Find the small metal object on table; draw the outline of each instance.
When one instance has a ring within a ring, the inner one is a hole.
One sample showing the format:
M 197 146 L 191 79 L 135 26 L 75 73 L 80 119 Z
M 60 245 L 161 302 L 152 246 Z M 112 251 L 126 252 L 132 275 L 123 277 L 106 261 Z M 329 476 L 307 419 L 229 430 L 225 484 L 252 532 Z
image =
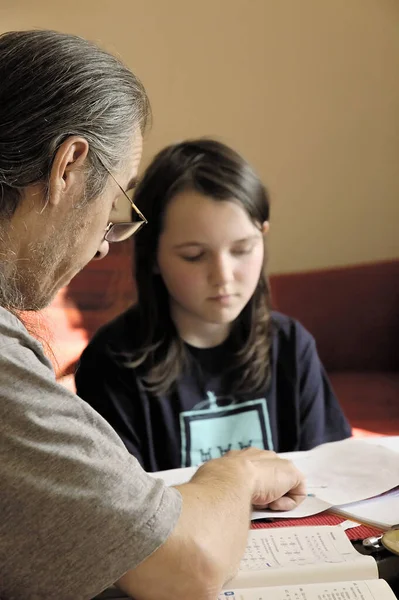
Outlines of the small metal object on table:
M 377 563 L 380 578 L 385 579 L 389 584 L 398 599 L 399 597 L 399 524 L 378 536 L 372 536 L 363 540 L 353 541 L 355 548 L 362 554 L 372 555 L 375 559 Z

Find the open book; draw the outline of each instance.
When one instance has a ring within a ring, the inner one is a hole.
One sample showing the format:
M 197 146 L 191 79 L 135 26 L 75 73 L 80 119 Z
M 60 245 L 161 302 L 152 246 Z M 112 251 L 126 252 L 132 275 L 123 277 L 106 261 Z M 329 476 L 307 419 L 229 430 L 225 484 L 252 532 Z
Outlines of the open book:
M 298 527 L 291 527 L 250 530 L 248 538 L 247 547 L 240 565 L 239 573 L 232 582 L 233 585 L 240 583 L 240 587 L 253 587 L 265 585 L 295 584 L 327 582 L 358 579 L 371 579 L 378 578 L 377 563 L 373 557 L 361 554 L 354 548 L 341 526 Z
M 218 600 L 397 600 L 392 590 L 386 582 L 382 580 L 369 580 L 367 581 L 348 581 L 318 584 L 307 584 L 299 586 L 293 586 L 289 585 L 269 587 L 246 589 L 235 588 L 222 591 L 218 597 Z
M 229 588 L 220 593 L 219 600 L 273 600 L 331 600 L 353 600 L 357 598 L 364 600 L 392 600 L 396 597 L 385 582 L 378 579 L 377 563 L 373 557 L 360 554 L 354 548 L 341 527 L 315 527 L 292 527 L 250 531 L 246 550 L 237 575 L 229 584 Z
M 375 558 L 358 553 L 349 540 L 343 528 L 339 526 L 290 527 L 249 530 L 247 546 L 237 575 L 219 595 L 218 600 L 395 600 L 395 596 L 386 582 L 378 579 L 378 570 Z M 118 600 L 125 596 L 113 588 L 103 593 L 100 597 Z

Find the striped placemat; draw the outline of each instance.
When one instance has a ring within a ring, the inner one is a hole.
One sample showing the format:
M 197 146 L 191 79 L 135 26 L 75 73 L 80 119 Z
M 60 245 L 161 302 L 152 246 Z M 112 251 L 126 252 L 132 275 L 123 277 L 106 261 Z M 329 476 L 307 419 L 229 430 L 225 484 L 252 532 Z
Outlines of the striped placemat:
M 254 521 L 250 524 L 252 529 L 257 529 L 294 526 L 305 526 L 338 525 L 348 519 L 326 512 L 307 517 L 288 519 L 279 519 L 260 521 Z M 379 535 L 383 532 L 379 529 L 371 526 L 360 524 L 358 526 L 346 529 L 346 533 L 349 539 L 354 540 L 363 539 L 367 537 Z

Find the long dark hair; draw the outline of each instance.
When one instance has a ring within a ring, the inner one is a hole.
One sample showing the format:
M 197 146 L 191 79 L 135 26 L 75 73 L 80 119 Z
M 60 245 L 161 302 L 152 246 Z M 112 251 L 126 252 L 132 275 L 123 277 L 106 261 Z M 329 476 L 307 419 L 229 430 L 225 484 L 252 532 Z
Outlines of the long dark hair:
M 158 241 L 162 231 L 165 212 L 169 202 L 176 194 L 186 190 L 195 190 L 215 200 L 231 200 L 238 203 L 257 226 L 269 220 L 269 199 L 266 189 L 250 165 L 236 151 L 211 138 L 185 141 L 165 148 L 157 154 L 147 169 L 136 190 L 135 203 L 144 210 L 149 222 L 136 237 L 134 269 L 139 298 L 137 307 L 139 328 L 134 334 L 139 336 L 140 350 L 130 364 L 139 370 L 148 389 L 157 394 L 165 393 L 171 390 L 184 369 L 187 359 L 187 351 L 171 317 L 169 309 L 169 295 L 161 276 L 155 272 Z M 269 363 L 270 329 L 269 288 L 266 276 L 264 258 L 264 266 L 253 296 L 233 324 L 230 336 L 232 351 L 228 372 L 224 374 L 236 392 L 248 393 L 260 390 L 268 381 L 270 369 Z

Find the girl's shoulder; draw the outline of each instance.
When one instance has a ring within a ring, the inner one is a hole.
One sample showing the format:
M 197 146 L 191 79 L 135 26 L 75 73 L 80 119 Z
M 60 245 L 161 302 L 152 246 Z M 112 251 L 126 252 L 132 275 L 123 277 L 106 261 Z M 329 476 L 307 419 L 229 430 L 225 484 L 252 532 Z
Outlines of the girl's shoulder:
M 140 332 L 140 321 L 138 311 L 135 304 L 128 309 L 104 325 L 100 327 L 94 335 L 89 344 L 92 349 L 99 351 L 106 348 L 108 350 L 119 353 L 129 353 L 136 350 L 139 344 Z
M 296 348 L 306 346 L 314 343 L 314 339 L 310 332 L 297 320 L 294 318 L 281 313 L 277 311 L 271 311 L 271 331 L 273 343 L 275 343 L 279 341 L 295 345 Z

